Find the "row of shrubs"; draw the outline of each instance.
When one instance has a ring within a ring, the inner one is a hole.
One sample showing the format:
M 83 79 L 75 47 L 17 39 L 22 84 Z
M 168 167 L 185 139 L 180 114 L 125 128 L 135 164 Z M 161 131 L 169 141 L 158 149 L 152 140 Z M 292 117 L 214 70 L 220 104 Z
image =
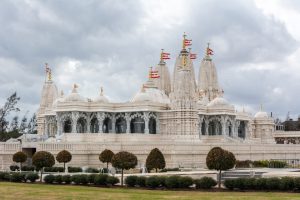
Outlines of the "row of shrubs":
M 236 168 L 244 168 L 257 167 L 261 167 L 278 168 L 283 168 L 287 166 L 287 163 L 283 161 L 275 160 L 257 160 L 259 161 L 243 160 L 241 161 L 237 160 L 236 163 Z
M 13 172 L 0 172 L 0 181 L 4 181 L 19 182 L 35 182 L 38 178 L 39 180 L 39 175 L 36 173 L 31 172 L 27 173 Z
M 31 166 L 22 166 L 21 170 L 22 168 L 22 171 L 34 171 L 35 169 L 35 167 Z M 16 171 L 20 170 L 20 167 L 16 165 L 11 165 L 10 168 L 11 171 Z
M 75 175 L 46 175 L 44 178 L 44 182 L 50 184 L 54 183 L 58 184 L 62 184 L 62 183 L 66 184 L 70 184 L 72 183 L 78 185 L 85 185 L 90 184 L 106 186 L 109 185 L 114 185 L 120 182 L 118 178 L 113 176 L 109 176 L 106 174 L 88 174 L 90 175 L 82 174 L 77 174 Z
M 291 177 L 283 177 L 281 178 L 273 177 L 271 178 L 245 178 L 229 179 L 224 182 L 225 187 L 231 190 L 235 189 L 244 190 L 278 190 L 287 191 L 296 190 L 300 190 L 300 177 L 295 178 Z
M 196 189 L 209 189 L 215 186 L 216 186 L 217 183 L 213 178 L 209 177 L 203 177 L 199 179 L 192 179 L 191 177 L 185 176 L 179 176 L 173 175 L 175 176 L 152 176 L 148 177 L 140 176 L 130 176 L 126 177 L 125 182 L 125 184 L 129 187 L 138 187 L 159 188 L 167 188 L 171 189 L 180 188 L 188 188 L 195 184 Z
M 175 171 L 180 171 L 180 169 L 178 168 L 165 168 L 163 169 L 162 169 L 158 172 L 162 172 Z
M 64 172 L 64 168 L 62 167 L 44 167 L 44 172 Z M 82 168 L 78 167 L 68 167 L 68 172 L 70 173 L 81 172 L 83 171 Z M 33 166 L 22 166 L 22 171 L 34 171 L 35 169 L 35 167 Z M 99 173 L 99 170 L 98 170 L 94 168 L 88 168 L 86 172 L 93 173 Z M 11 171 L 17 171 L 21 168 L 19 166 L 15 165 L 11 165 L 10 168 Z

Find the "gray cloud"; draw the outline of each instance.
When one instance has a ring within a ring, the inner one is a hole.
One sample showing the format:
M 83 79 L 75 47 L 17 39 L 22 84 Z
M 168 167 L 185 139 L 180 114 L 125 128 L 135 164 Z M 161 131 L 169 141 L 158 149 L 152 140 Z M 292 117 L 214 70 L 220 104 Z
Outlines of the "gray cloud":
M 203 1 L 170 1 L 167 9 L 163 8 L 158 1 L 153 1 L 149 5 L 142 1 L 118 1 L 114 0 L 98 1 L 81 1 L 0 1 L 0 71 L 1 75 L 0 84 L 0 104 L 14 90 L 18 91 L 22 99 L 22 106 L 24 110 L 35 110 L 38 106 L 44 75 L 43 63 L 47 61 L 53 68 L 53 75 L 58 87 L 66 92 L 70 90 L 71 86 L 74 82 L 78 83 L 82 94 L 91 97 L 97 96 L 100 85 L 104 86 L 105 93 L 116 101 L 127 101 L 138 91 L 141 85 L 146 79 L 148 67 L 157 63 L 160 48 L 164 48 L 171 53 L 173 58 L 177 55 L 180 49 L 182 33 L 186 31 L 189 37 L 193 39 L 193 51 L 201 56 L 208 40 L 215 52 L 214 60 L 218 69 L 220 82 L 226 93 L 226 98 L 239 105 L 248 105 L 254 112 L 262 101 L 268 111 L 272 111 L 283 117 L 288 110 L 300 113 L 299 106 L 292 99 L 299 96 L 294 90 L 300 86 L 296 81 L 300 77 L 288 69 L 296 62 L 289 62 L 288 57 L 295 52 L 299 45 L 287 30 L 284 24 L 275 18 L 265 16 L 255 5 L 252 1 L 236 1 L 232 0 L 220 1 L 215 0 Z M 168 62 L 171 73 L 174 63 L 174 59 Z M 199 67 L 199 59 L 194 64 L 197 72 Z

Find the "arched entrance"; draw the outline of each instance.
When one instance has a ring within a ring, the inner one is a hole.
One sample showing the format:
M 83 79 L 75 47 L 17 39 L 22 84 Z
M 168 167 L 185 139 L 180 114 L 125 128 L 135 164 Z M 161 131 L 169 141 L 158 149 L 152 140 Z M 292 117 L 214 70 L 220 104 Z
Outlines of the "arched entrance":
M 85 118 L 81 117 L 77 120 L 77 125 L 76 127 L 77 133 L 86 133 L 87 131 L 87 122 Z
M 126 133 L 126 127 L 127 129 L 126 121 L 124 117 L 119 117 L 116 121 L 115 127 L 116 131 L 117 134 L 122 133 Z
M 112 127 L 112 120 L 108 117 L 106 117 L 103 122 L 103 128 L 102 126 L 103 133 L 109 133 L 111 131 Z
M 154 117 L 150 117 L 149 122 L 149 133 L 152 134 L 156 134 L 156 119 Z
M 68 119 L 64 121 L 63 126 L 63 132 L 66 133 L 71 133 L 72 131 L 72 123 L 70 119 Z
M 143 118 L 141 117 L 136 117 L 132 119 L 130 123 L 130 127 L 131 133 L 144 133 L 145 131 L 145 122 Z
M 91 121 L 90 129 L 91 133 L 98 133 L 99 131 L 99 123 L 97 118 L 95 116 Z

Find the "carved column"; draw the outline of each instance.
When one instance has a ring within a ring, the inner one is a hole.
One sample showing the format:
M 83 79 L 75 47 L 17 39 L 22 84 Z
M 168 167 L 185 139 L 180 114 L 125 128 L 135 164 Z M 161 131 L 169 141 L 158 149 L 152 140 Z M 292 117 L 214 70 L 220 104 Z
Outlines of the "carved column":
M 98 112 L 96 117 L 97 117 L 99 128 L 98 133 L 103 133 L 103 127 L 104 113 L 100 112 Z
M 56 115 L 57 130 L 57 133 L 55 134 L 60 135 L 62 134 L 62 123 L 61 118 L 59 114 Z
M 87 133 L 91 133 L 90 126 L 91 128 L 91 119 L 90 114 L 87 114 L 87 120 L 86 118 L 87 124 Z
M 45 129 L 44 134 L 48 137 L 49 137 L 48 126 L 48 117 L 45 117 Z
M 159 134 L 160 132 L 160 124 L 159 115 L 157 112 L 156 125 L 156 133 Z
M 111 132 L 114 133 L 116 133 L 115 127 L 116 123 L 116 117 L 114 113 L 112 115 L 112 128 Z
M 226 125 L 225 116 L 221 116 L 221 120 L 222 134 L 225 138 L 226 135 Z
M 77 112 L 72 112 L 72 133 L 77 133 L 77 128 L 76 130 L 77 125 L 77 121 L 79 116 L 79 113 Z
M 125 113 L 126 125 L 126 133 L 129 134 L 130 132 L 130 113 Z
M 145 132 L 144 130 L 145 134 L 149 134 L 149 112 L 144 112 L 144 116 L 143 116 L 145 123 Z

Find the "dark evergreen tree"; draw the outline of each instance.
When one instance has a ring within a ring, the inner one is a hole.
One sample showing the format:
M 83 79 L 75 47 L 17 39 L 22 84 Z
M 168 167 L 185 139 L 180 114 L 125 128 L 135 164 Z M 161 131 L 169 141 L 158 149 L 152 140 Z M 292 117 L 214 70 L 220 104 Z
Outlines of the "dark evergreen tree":
M 37 134 L 36 126 L 37 128 L 36 114 L 34 113 L 28 124 L 27 129 L 28 127 L 28 133 L 31 134 Z
M 162 169 L 165 168 L 166 162 L 165 164 L 165 159 L 162 153 L 158 148 L 153 148 L 155 149 L 152 149 L 146 160 L 146 167 L 149 171 L 153 169 L 157 170 L 156 171 L 156 173 L 158 169 Z
M 28 125 L 27 122 L 27 118 L 28 110 L 23 117 L 20 124 L 19 128 L 19 132 L 23 134 L 27 132 Z
M 121 169 L 121 186 L 123 186 L 123 179 L 124 169 L 127 170 L 133 168 L 137 165 L 137 158 L 134 154 L 124 151 L 122 151 L 114 155 L 111 162 L 112 162 L 112 166 L 116 168 Z

